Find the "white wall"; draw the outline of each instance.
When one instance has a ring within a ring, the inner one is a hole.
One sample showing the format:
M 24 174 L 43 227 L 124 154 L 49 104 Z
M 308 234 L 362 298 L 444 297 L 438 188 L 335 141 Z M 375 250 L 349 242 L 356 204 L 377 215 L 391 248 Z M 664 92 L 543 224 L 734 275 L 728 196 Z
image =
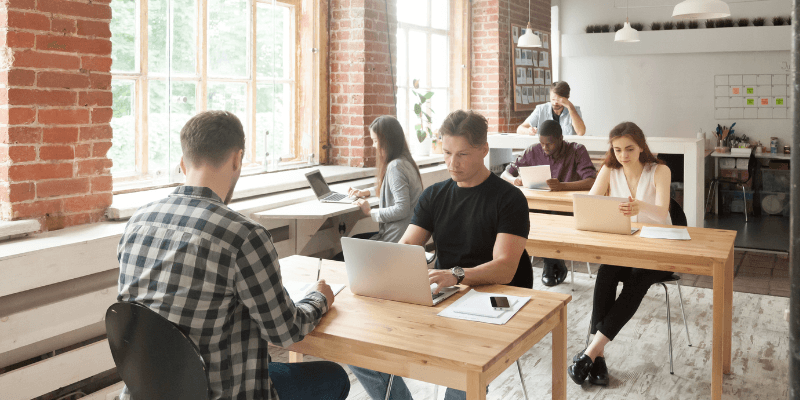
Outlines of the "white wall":
M 571 101 L 580 106 L 590 135 L 604 136 L 618 123 L 624 121 L 635 121 L 648 136 L 694 137 L 700 128 L 709 133 L 717 124 L 728 125 L 735 121 L 719 121 L 714 118 L 714 74 L 785 74 L 790 58 L 790 51 L 762 52 L 661 54 L 614 56 L 589 56 L 565 57 L 561 59 L 561 77 L 572 86 Z M 588 24 L 612 24 L 624 20 L 624 9 L 613 8 L 614 0 L 559 0 L 561 32 L 565 34 L 581 34 Z M 737 120 L 736 131 L 767 144 L 772 135 L 788 143 L 791 137 L 791 119 L 771 120 Z M 770 20 L 774 15 L 790 15 L 791 0 L 758 1 L 738 4 L 729 0 L 732 18 L 761 16 Z M 649 26 L 650 22 L 671 20 L 672 7 L 631 8 L 630 19 Z M 671 0 L 631 0 L 631 7 L 644 1 L 667 3 Z

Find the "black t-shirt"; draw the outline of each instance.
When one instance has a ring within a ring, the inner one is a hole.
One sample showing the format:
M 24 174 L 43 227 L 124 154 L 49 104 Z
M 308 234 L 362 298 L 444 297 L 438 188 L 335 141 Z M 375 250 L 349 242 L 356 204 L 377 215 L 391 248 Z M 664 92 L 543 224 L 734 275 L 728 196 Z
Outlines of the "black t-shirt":
M 436 269 L 447 269 L 457 266 L 467 269 L 493 260 L 493 250 L 498 233 L 505 233 L 527 238 L 530 230 L 530 223 L 527 201 L 522 192 L 511 184 L 492 173 L 483 183 L 471 188 L 461 188 L 451 179 L 430 186 L 424 190 L 418 201 L 411 223 L 431 232 L 436 245 L 437 257 Z M 528 288 L 533 287 L 533 273 L 529 257 L 524 250 L 517 271 L 509 285 Z

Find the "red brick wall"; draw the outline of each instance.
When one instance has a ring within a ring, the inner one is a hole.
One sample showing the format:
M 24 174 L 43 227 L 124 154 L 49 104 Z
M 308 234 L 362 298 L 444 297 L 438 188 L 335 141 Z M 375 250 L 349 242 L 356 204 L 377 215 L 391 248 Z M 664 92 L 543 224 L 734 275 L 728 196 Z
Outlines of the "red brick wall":
M 331 146 L 329 158 L 331 164 L 364 167 L 375 167 L 375 152 L 369 137 L 368 126 L 377 117 L 383 115 L 396 115 L 392 86 L 387 29 L 391 35 L 392 59 L 396 59 L 395 37 L 396 21 L 396 0 L 388 0 L 388 17 L 384 0 L 330 0 L 330 45 L 329 49 L 330 63 L 330 121 L 329 142 Z
M 528 22 L 528 8 L 529 4 L 527 0 L 476 0 L 472 2 L 473 56 L 471 94 L 471 102 L 472 108 L 484 114 L 489 122 L 489 132 L 512 132 L 531 113 L 527 111 L 514 112 L 513 107 L 513 79 L 511 66 L 510 33 L 511 23 L 526 26 Z M 532 29 L 550 34 L 550 12 L 551 5 L 549 0 L 531 0 L 530 4 Z
M 110 0 L 4 0 L 5 8 L 0 8 L 0 45 L 7 56 L 5 69 L 0 72 L 0 218 L 4 220 L 38 219 L 46 230 L 99 221 L 112 200 L 111 161 L 105 156 L 111 145 L 112 132 L 109 122 L 112 116 L 110 20 L 111 16 Z

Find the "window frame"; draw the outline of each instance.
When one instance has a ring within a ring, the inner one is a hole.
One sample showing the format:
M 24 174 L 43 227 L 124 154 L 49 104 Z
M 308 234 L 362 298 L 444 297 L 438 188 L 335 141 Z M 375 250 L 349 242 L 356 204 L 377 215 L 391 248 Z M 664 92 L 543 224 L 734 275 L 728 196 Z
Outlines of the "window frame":
M 149 95 L 150 83 L 154 81 L 174 83 L 183 81 L 195 83 L 195 113 L 208 109 L 208 85 L 215 83 L 244 83 L 246 88 L 246 115 L 241 117 L 246 128 L 246 162 L 241 175 L 249 175 L 274 170 L 291 169 L 318 163 L 320 130 L 326 127 L 312 120 L 327 117 L 327 110 L 321 107 L 322 102 L 312 104 L 311 116 L 303 115 L 299 101 L 309 89 L 327 95 L 327 88 L 323 89 L 318 66 L 321 58 L 327 54 L 327 43 L 319 39 L 327 39 L 327 34 L 320 36 L 315 25 L 312 32 L 301 32 L 299 28 L 303 19 L 326 22 L 325 9 L 312 0 L 273 0 L 246 0 L 248 12 L 247 76 L 242 78 L 216 77 L 209 74 L 208 27 L 209 8 L 207 0 L 194 0 L 196 7 L 196 50 L 195 71 L 194 75 L 176 74 L 170 71 L 162 75 L 149 72 L 148 35 L 148 0 L 135 0 L 135 71 L 111 71 L 113 81 L 133 81 L 135 97 L 133 101 L 135 146 L 134 169 L 115 173 L 113 177 L 115 185 L 125 192 L 128 187 L 149 188 L 168 185 L 180 180 L 176 165 L 170 165 L 165 169 L 151 170 L 149 163 Z M 289 84 L 290 90 L 290 146 L 292 154 L 283 154 L 276 165 L 263 165 L 263 157 L 255 145 L 259 134 L 256 129 L 257 86 L 265 84 Z M 257 56 L 257 18 L 259 4 L 290 8 L 290 26 L 284 31 L 292 33 L 290 41 L 290 72 L 285 78 L 259 78 L 256 68 Z M 307 68 L 314 77 L 314 83 L 304 84 L 300 76 L 309 75 L 300 68 Z M 303 52 L 302 43 L 324 43 L 313 47 L 316 51 Z M 303 148 L 304 135 L 312 135 L 311 148 Z M 307 60 L 309 53 L 313 58 Z

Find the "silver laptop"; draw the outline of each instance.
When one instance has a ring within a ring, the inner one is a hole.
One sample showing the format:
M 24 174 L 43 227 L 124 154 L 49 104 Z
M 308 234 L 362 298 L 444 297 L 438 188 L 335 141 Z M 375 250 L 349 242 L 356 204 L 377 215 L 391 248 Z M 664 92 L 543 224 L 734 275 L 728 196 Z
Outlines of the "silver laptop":
M 351 292 L 358 295 L 428 306 L 433 306 L 458 292 L 458 287 L 443 288 L 438 294 L 433 295 L 434 286 L 429 283 L 427 263 L 423 247 L 370 240 L 342 237 L 341 242 Z
M 573 194 L 573 210 L 577 229 L 581 230 L 610 233 L 629 235 L 635 233 L 638 229 L 631 229 L 631 218 L 620 213 L 619 208 L 620 203 L 628 202 L 628 199 L 622 198 L 581 194 Z
M 344 194 L 332 191 L 330 189 L 319 170 L 315 170 L 305 174 L 306 177 L 312 189 L 320 202 L 333 203 L 343 203 L 350 204 L 357 199 Z
M 523 187 L 528 189 L 550 191 L 549 187 L 546 182 L 549 179 L 551 179 L 551 171 L 549 165 L 541 165 L 537 166 L 520 167 L 519 172 L 523 183 Z

